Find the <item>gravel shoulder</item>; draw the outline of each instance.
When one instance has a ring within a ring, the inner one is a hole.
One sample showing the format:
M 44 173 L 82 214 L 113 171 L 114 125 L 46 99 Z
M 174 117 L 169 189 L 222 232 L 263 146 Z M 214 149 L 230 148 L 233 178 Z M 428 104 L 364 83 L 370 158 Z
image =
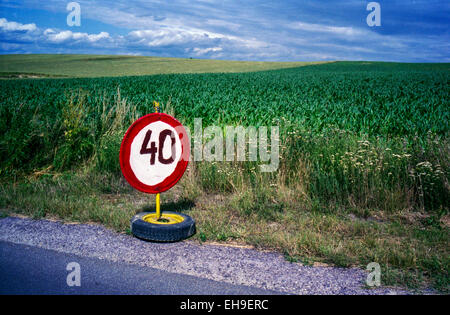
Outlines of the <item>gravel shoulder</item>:
M 192 276 L 216 281 L 292 294 L 412 294 L 413 292 L 404 289 L 380 287 L 375 289 L 364 287 L 367 274 L 364 270 L 356 268 L 316 267 L 287 262 L 280 253 L 260 251 L 250 248 L 234 247 L 211 244 L 201 244 L 189 240 L 176 243 L 152 243 L 143 241 L 128 235 L 117 233 L 95 224 L 65 224 L 61 222 L 12 217 L 0 219 L 0 241 L 37 247 L 80 256 L 102 259 L 112 262 L 119 262 L 137 266 L 154 268 L 166 272 Z

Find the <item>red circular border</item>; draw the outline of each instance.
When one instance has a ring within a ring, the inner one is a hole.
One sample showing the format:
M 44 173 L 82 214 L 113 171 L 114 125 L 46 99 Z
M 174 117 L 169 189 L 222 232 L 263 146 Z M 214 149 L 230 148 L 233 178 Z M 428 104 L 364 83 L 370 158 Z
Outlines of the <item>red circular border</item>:
M 127 131 L 122 141 L 120 151 L 120 166 L 124 176 L 131 186 L 143 192 L 153 194 L 163 192 L 174 186 L 182 177 L 187 167 L 190 153 L 190 143 L 186 131 L 180 122 L 171 116 L 163 113 L 151 113 L 140 118 L 131 125 Z M 147 185 L 138 180 L 131 168 L 129 161 L 132 141 L 139 132 L 148 125 L 157 121 L 161 121 L 168 124 L 177 130 L 181 142 L 182 150 L 181 156 L 173 173 L 162 182 L 153 186 Z M 179 132 L 181 128 L 181 133 Z

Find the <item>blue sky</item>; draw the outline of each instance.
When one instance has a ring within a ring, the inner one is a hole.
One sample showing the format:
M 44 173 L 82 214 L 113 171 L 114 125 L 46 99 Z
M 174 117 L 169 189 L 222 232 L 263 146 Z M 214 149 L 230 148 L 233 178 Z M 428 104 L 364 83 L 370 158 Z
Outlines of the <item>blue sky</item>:
M 66 20 L 69 13 L 65 8 L 70 1 L 56 0 L 35 1 L 23 0 L 0 0 L 0 54 L 36 53 L 127 54 L 135 55 L 243 60 L 278 61 L 361 60 L 416 62 L 450 62 L 450 1 L 420 0 L 393 0 L 377 1 L 381 8 L 381 26 L 369 27 L 366 22 L 368 0 L 334 0 L 258 1 L 172 0 L 156 1 L 120 0 L 76 1 L 81 6 L 81 26 L 68 26 Z

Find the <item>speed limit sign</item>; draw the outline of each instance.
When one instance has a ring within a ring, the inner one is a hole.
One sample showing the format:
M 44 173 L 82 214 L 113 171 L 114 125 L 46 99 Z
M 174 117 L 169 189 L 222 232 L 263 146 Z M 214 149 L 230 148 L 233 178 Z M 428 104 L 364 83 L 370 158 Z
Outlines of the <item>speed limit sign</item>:
M 152 113 L 142 117 L 133 123 L 128 130 L 125 135 L 122 142 L 120 152 L 120 165 L 124 176 L 131 186 L 145 193 L 157 194 L 166 191 L 176 184 L 182 176 L 186 169 L 188 164 L 190 149 L 190 142 L 185 129 L 180 122 L 171 116 L 163 113 Z

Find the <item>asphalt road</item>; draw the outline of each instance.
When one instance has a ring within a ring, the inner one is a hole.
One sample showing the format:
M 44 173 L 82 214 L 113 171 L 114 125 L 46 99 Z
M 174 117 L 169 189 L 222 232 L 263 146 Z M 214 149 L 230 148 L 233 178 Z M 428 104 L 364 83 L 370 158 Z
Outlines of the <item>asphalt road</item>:
M 195 295 L 199 294 L 218 295 L 255 294 L 259 295 L 280 294 L 274 291 L 220 282 L 187 275 L 172 273 L 152 268 L 123 263 L 117 263 L 106 260 L 79 256 L 36 247 L 5 242 L 0 242 L 0 294 L 160 294 Z M 77 262 L 80 267 L 79 278 L 79 286 L 73 284 L 76 276 L 72 273 L 76 270 L 72 267 L 66 270 L 68 263 Z M 71 285 L 67 285 L 67 277 Z
M 227 295 L 238 294 L 408 294 L 412 292 L 399 288 L 366 288 L 365 283 L 367 272 L 357 268 L 315 267 L 287 262 L 281 254 L 273 252 L 266 252 L 248 248 L 233 247 L 210 244 L 201 244 L 191 240 L 175 243 L 153 243 L 143 241 L 129 235 L 119 234 L 95 224 L 65 224 L 60 222 L 9 217 L 0 219 L 0 293 L 5 294 L 25 293 L 54 294 L 203 294 L 210 295 L 223 294 Z M 66 268 L 69 262 L 77 262 L 80 267 L 80 286 L 68 286 L 66 280 L 70 272 Z

